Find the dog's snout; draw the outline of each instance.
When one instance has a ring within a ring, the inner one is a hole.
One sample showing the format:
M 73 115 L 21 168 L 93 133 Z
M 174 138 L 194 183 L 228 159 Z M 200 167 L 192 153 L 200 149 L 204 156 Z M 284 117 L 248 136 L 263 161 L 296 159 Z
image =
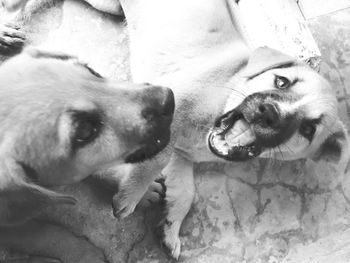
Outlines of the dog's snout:
M 272 127 L 278 124 L 279 120 L 279 111 L 276 105 L 271 103 L 263 103 L 258 106 L 258 108 L 257 117 L 264 126 Z
M 142 111 L 142 115 L 145 119 L 149 120 L 165 118 L 172 117 L 173 113 L 174 113 L 175 107 L 174 95 L 171 89 L 157 86 L 153 86 L 146 89 L 146 99 L 147 103 L 146 107 Z

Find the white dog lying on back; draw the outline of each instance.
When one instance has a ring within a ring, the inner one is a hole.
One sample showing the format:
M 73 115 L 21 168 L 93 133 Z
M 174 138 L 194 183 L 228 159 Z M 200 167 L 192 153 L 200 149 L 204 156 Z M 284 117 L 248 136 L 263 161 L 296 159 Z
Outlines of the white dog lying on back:
M 306 65 L 277 51 L 266 48 L 250 51 L 240 36 L 235 17 L 236 7 L 233 1 L 223 0 L 152 0 L 146 1 L 138 0 L 130 1 L 121 1 L 129 27 L 131 55 L 131 68 L 134 81 L 139 82 L 146 81 L 171 87 L 175 93 L 176 103 L 175 119 L 173 125 L 173 152 L 170 161 L 162 172 L 166 177 L 166 191 L 167 211 L 162 226 L 162 242 L 172 257 L 178 258 L 180 253 L 179 231 L 181 224 L 191 205 L 194 196 L 193 169 L 193 162 L 199 162 L 225 160 L 232 161 L 242 161 L 257 157 L 290 160 L 304 158 L 318 159 L 327 158 L 345 164 L 348 158 L 348 143 L 347 134 L 338 116 L 336 98 L 328 82 Z
M 132 76 L 135 82 L 147 82 L 171 87 L 175 93 L 176 103 L 176 111 L 173 125 L 171 146 L 157 158 L 164 158 L 165 154 L 170 160 L 162 171 L 157 167 L 143 165 L 142 169 L 136 166 L 126 168 L 130 174 L 127 180 L 122 183 L 121 190 L 114 198 L 114 210 L 116 216 L 125 217 L 131 213 L 153 179 L 160 173 L 166 176 L 166 193 L 167 209 L 161 228 L 163 245 L 174 259 L 180 256 L 180 245 L 179 232 L 181 224 L 191 205 L 194 196 L 193 163 L 211 161 L 243 161 L 255 158 L 271 158 L 289 160 L 307 158 L 318 160 L 326 158 L 338 162 L 344 167 L 348 159 L 348 142 L 347 133 L 337 114 L 337 100 L 328 82 L 305 64 L 275 50 L 264 47 L 251 52 L 242 39 L 236 21 L 236 6 L 231 0 L 120 0 L 127 20 L 130 35 L 131 65 Z M 109 9 L 111 1 L 103 0 L 98 1 L 86 0 L 91 4 L 111 13 L 118 11 Z M 116 174 L 122 170 L 115 168 Z

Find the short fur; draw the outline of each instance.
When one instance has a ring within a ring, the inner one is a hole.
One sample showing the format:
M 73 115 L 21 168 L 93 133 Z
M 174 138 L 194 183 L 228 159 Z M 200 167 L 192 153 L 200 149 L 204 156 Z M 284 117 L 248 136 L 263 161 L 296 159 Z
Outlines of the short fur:
M 169 255 L 175 258 L 179 258 L 181 245 L 179 235 L 181 224 L 190 207 L 194 194 L 193 171 L 193 162 L 222 161 L 207 148 L 207 137 L 214 127 L 215 120 L 222 118 L 224 114 L 237 109 L 241 104 L 246 118 L 250 115 L 255 115 L 262 100 L 259 96 L 276 103 L 280 110 L 279 119 L 292 114 L 296 120 L 322 118 L 322 122 L 318 124 L 313 140 L 309 141 L 299 133 L 299 128 L 296 128 L 276 146 L 266 148 L 256 157 L 263 158 L 291 159 L 310 158 L 316 160 L 328 158 L 338 162 L 343 171 L 348 159 L 348 142 L 347 133 L 337 115 L 337 100 L 329 83 L 305 64 L 275 50 L 264 47 L 251 52 L 242 38 L 237 20 L 237 8 L 233 1 L 225 0 L 133 0 L 121 0 L 129 27 L 131 55 L 131 67 L 133 80 L 138 82 L 147 81 L 171 87 L 175 93 L 176 105 L 172 142 L 173 150 L 168 164 L 162 172 L 166 177 L 166 198 L 167 204 L 166 215 L 161 226 L 162 243 Z M 274 84 L 276 74 L 287 78 L 294 84 L 286 90 L 278 90 Z M 250 127 L 260 126 L 251 120 Z M 278 95 L 281 99 L 275 101 L 273 93 Z M 302 121 L 298 121 L 296 127 L 300 127 Z M 280 132 L 278 136 L 287 136 Z
M 0 68 L 0 245 L 36 254 L 56 257 L 64 262 L 69 262 L 69 252 L 81 253 L 79 262 L 105 262 L 103 253 L 83 238 L 79 238 L 62 228 L 45 223 L 38 223 L 32 220 L 46 208 L 58 205 L 73 205 L 77 202 L 74 197 L 55 192 L 50 186 L 70 184 L 81 180 L 99 170 L 120 164 L 140 162 L 152 157 L 164 148 L 169 140 L 170 126 L 174 109 L 174 99 L 171 90 L 146 84 L 142 85 L 115 82 L 106 80 L 87 66 L 79 62 L 75 58 L 64 54 L 52 53 L 30 49 L 4 63 Z M 58 252 L 54 250 L 57 241 L 67 250 Z
M 121 185 L 121 191 L 114 197 L 114 208 L 116 216 L 125 217 L 131 213 L 153 179 L 160 173 L 165 174 L 167 188 L 166 197 L 167 205 L 166 214 L 160 228 L 164 248 L 174 258 L 179 258 L 181 247 L 179 236 L 181 224 L 190 207 L 194 195 L 193 162 L 243 160 L 255 157 L 263 158 L 292 159 L 308 158 L 316 160 L 331 159 L 338 162 L 343 171 L 348 160 L 348 142 L 347 133 L 337 115 L 337 101 L 329 83 L 305 64 L 275 50 L 264 48 L 253 51 L 248 48 L 240 32 L 237 7 L 233 1 L 223 0 L 120 0 L 129 26 L 131 57 L 131 68 L 133 80 L 137 82 L 148 82 L 172 87 L 176 98 L 176 106 L 171 145 L 152 161 L 123 169 L 117 167 L 111 171 L 116 174 L 127 171 L 129 175 Z M 224 129 L 226 119 L 233 123 L 232 117 L 238 112 L 259 137 L 257 144 L 261 149 L 257 152 L 245 152 L 239 151 L 231 156 L 222 155 L 209 149 L 207 144 L 208 138 L 217 128 Z M 318 120 L 314 135 L 309 138 L 302 135 L 301 128 L 309 120 Z M 291 84 L 286 90 L 278 90 L 275 83 L 277 75 L 290 80 Z M 100 8 L 105 3 L 109 5 L 108 1 L 99 0 Z M 269 124 L 272 115 L 276 125 Z M 287 126 L 289 120 L 293 121 L 294 126 Z M 164 170 L 160 164 L 168 162 Z

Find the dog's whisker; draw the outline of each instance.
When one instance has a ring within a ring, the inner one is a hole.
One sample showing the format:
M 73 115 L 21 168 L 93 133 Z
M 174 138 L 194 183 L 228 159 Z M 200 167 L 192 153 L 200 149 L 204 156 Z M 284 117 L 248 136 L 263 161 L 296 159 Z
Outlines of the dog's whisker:
M 241 90 L 237 90 L 237 88 L 232 88 L 228 86 L 220 86 L 220 88 L 226 88 L 230 90 L 241 94 L 245 96 L 247 96 L 249 95 L 243 92 L 245 91 Z
M 323 126 L 331 135 L 333 132 L 332 130 L 331 132 L 331 130 L 325 123 Z
M 283 160 L 285 160 L 284 157 L 283 152 L 281 150 L 280 146 L 278 146 L 278 149 L 281 155 Z
M 224 86 L 223 86 L 219 88 L 223 88 L 228 89 L 235 93 L 239 96 L 243 98 L 245 98 L 249 95 L 247 95 L 242 92 L 236 90 L 232 88 Z
M 245 97 L 246 97 L 248 96 L 249 95 L 240 90 L 235 89 L 231 89 L 232 91 Z
M 274 164 L 274 158 L 272 158 L 272 150 L 270 147 L 269 152 L 269 168 L 272 168 Z
M 284 143 L 283 146 L 285 146 L 289 152 L 290 151 L 294 156 L 295 154 L 295 152 L 286 144 L 288 143 Z

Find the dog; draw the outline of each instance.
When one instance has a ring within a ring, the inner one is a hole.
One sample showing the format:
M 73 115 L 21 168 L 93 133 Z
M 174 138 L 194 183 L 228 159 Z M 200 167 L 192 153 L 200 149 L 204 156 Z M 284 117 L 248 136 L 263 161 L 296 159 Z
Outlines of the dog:
M 69 253 L 79 253 L 80 262 L 106 262 L 103 253 L 86 240 L 75 236 L 63 228 L 43 222 L 33 221 L 39 213 L 51 206 L 76 204 L 75 198 L 55 191 L 50 187 L 70 184 L 80 181 L 98 170 L 121 164 L 142 162 L 153 157 L 167 146 L 170 136 L 170 126 L 174 109 L 174 97 L 170 89 L 148 84 L 117 83 L 107 80 L 84 63 L 80 63 L 76 58 L 63 54 L 29 49 L 5 62 L 0 68 L 1 97 L 0 102 L 0 150 L 1 154 L 0 169 L 0 244 L 18 250 L 44 256 L 41 260 L 46 257 L 59 259 L 64 262 L 71 262 Z
M 130 57 L 132 77 L 134 82 L 148 82 L 172 88 L 175 95 L 176 107 L 169 147 L 154 159 L 160 158 L 165 167 L 148 162 L 123 169 L 115 167 L 111 173 L 123 175 L 126 169 L 129 174 L 121 186 L 121 190 L 113 199 L 115 216 L 123 218 L 132 213 L 136 205 L 156 176 L 162 174 L 166 179 L 166 204 L 165 215 L 159 227 L 162 246 L 172 258 L 178 259 L 181 251 L 179 232 L 183 220 L 191 206 L 195 191 L 193 173 L 193 164 L 197 162 L 225 162 L 246 161 L 256 158 L 269 158 L 285 160 L 293 160 L 307 158 L 317 161 L 326 160 L 338 164 L 340 172 L 344 170 L 349 157 L 348 137 L 347 132 L 337 113 L 337 100 L 328 82 L 305 64 L 279 51 L 264 47 L 251 51 L 243 36 L 239 21 L 239 13 L 235 1 L 223 0 L 120 0 L 126 18 L 130 37 Z M 103 7 L 104 1 L 100 1 L 101 10 L 108 9 L 108 3 Z
M 343 171 L 349 157 L 349 152 L 347 132 L 337 114 L 337 101 L 332 88 L 326 80 L 302 62 L 278 51 L 265 47 L 251 50 L 242 36 L 237 5 L 233 1 L 225 0 L 163 0 L 135 1 L 121 0 L 127 22 L 130 36 L 130 58 L 133 80 L 137 82 L 146 81 L 171 87 L 175 94 L 176 106 L 171 143 L 173 150 L 169 162 L 161 172 L 166 178 L 166 207 L 164 219 L 160 225 L 161 243 L 171 257 L 178 259 L 181 249 L 179 231 L 183 220 L 190 208 L 194 195 L 193 163 L 212 161 L 245 161 L 255 158 L 271 158 L 285 160 L 291 160 L 307 158 L 317 161 L 326 159 L 338 164 Z

